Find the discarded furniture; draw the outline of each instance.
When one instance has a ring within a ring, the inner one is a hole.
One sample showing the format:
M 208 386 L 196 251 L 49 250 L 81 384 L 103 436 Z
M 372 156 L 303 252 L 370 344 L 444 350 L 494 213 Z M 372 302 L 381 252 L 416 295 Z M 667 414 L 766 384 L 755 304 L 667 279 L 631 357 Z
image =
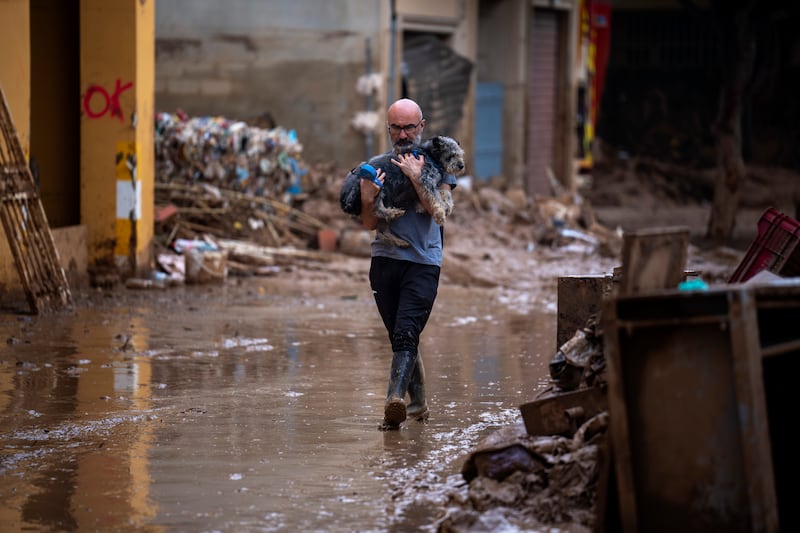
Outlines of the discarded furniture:
M 743 259 L 729 279 L 729 283 L 738 283 L 747 281 L 760 272 L 766 270 L 783 277 L 793 277 L 800 276 L 800 248 L 798 244 L 800 240 L 800 222 L 770 207 L 762 215 L 757 224 L 757 235 L 749 247 Z
M 40 313 L 62 309 L 71 305 L 71 297 L 66 276 L 60 261 L 38 191 L 13 124 L 4 93 L 0 88 L 0 167 L 0 216 L 22 285 L 32 313 Z
M 624 295 L 635 294 L 655 289 L 669 289 L 676 288 L 683 278 L 688 254 L 689 230 L 684 227 L 668 227 L 666 228 L 650 228 L 627 233 L 623 237 L 622 260 L 622 272 L 617 293 Z
M 609 298 L 603 305 L 604 347 L 607 367 L 610 431 L 621 522 L 624 531 L 717 531 L 736 532 L 798 530 L 800 519 L 793 511 L 793 485 L 800 470 L 800 460 L 793 451 L 794 381 L 800 362 L 800 281 L 773 285 L 734 284 L 697 292 L 671 291 Z

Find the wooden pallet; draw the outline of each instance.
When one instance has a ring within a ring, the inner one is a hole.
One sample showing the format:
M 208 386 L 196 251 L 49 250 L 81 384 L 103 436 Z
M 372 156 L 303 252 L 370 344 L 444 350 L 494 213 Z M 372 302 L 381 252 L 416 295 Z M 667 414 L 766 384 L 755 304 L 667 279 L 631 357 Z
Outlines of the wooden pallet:
M 2 104 L 0 111 L 0 216 L 22 285 L 32 312 L 37 314 L 57 311 L 71 306 L 71 296 L 65 273 L 61 264 L 41 201 L 10 114 L 4 92 L 0 89 Z

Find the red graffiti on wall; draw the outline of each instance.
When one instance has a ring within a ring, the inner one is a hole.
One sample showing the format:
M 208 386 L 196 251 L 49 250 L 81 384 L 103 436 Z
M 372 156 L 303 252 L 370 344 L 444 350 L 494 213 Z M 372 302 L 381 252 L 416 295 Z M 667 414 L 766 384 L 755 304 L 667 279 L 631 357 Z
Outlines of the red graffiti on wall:
M 88 117 L 93 119 L 100 118 L 110 111 L 110 115 L 118 117 L 120 121 L 124 121 L 122 110 L 119 100 L 121 93 L 132 87 L 132 82 L 122 85 L 120 79 L 117 79 L 115 91 L 110 96 L 106 89 L 98 85 L 90 85 L 83 98 L 83 108 Z M 102 99 L 102 108 L 98 110 L 93 110 L 91 106 L 92 100 Z

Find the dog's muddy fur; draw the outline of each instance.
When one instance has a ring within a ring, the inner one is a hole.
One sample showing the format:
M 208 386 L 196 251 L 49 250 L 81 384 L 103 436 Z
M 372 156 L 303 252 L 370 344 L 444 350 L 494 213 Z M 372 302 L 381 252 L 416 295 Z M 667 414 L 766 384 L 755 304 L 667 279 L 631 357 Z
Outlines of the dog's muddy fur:
M 464 151 L 456 140 L 445 136 L 435 136 L 420 144 L 404 148 L 400 153 L 414 153 L 424 157 L 425 163 L 422 170 L 421 181 L 424 195 L 433 207 L 433 218 L 439 225 L 443 225 L 453 209 L 452 195 L 449 189 L 439 190 L 437 186 L 444 174 L 461 175 L 464 170 Z M 409 243 L 392 234 L 388 228 L 391 221 L 403 215 L 406 209 L 414 208 L 419 212 L 425 211 L 411 182 L 391 160 L 397 156 L 392 152 L 371 158 L 368 163 L 377 169 L 383 169 L 385 176 L 384 183 L 375 202 L 375 213 L 378 219 L 376 237 L 401 247 L 408 247 Z M 344 212 L 356 216 L 361 212 L 360 190 L 358 168 L 351 171 L 345 179 L 340 196 L 340 204 Z

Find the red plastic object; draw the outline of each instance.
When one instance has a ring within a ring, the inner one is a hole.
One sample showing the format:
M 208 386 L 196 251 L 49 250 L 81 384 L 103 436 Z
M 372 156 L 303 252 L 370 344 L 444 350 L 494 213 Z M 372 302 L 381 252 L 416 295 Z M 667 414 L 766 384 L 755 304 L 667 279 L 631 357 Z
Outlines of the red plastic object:
M 735 283 L 744 282 L 763 270 L 767 270 L 782 277 L 791 277 L 800 276 L 800 248 L 798 244 L 800 240 L 800 222 L 771 207 L 764 212 L 757 225 L 759 233 L 748 249 L 745 256 L 729 279 L 729 283 Z

